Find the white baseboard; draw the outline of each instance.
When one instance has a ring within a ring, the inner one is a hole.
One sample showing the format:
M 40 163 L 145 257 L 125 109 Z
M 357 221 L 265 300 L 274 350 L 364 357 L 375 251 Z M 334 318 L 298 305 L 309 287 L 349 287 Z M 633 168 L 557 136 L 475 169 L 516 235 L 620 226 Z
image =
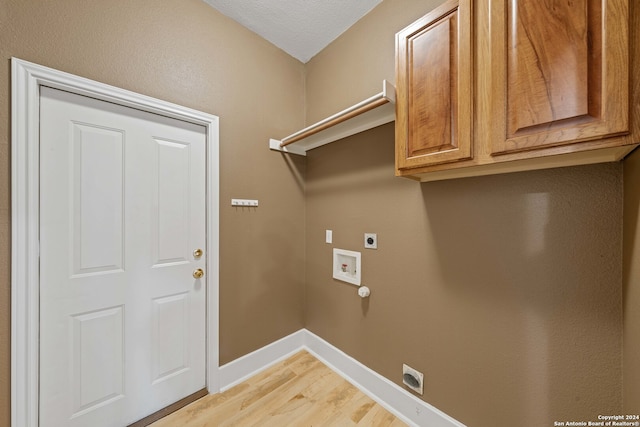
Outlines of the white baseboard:
M 332 369 L 408 425 L 418 427 L 422 426 L 437 427 L 465 427 L 464 425 L 431 405 L 419 399 L 401 387 L 375 372 L 329 343 L 306 329 L 302 329 L 290 335 L 220 367 L 219 372 L 221 391 L 224 391 L 297 352 L 304 349 L 308 351 Z
M 297 352 L 304 348 L 304 342 L 305 328 L 298 331 L 268 345 L 224 365 L 219 368 L 220 391 L 225 391 Z
M 464 425 L 431 405 L 419 399 L 404 389 L 364 365 L 321 338 L 305 329 L 304 342 L 305 348 L 312 354 L 362 391 L 390 412 L 411 426 L 448 427 L 465 427 Z

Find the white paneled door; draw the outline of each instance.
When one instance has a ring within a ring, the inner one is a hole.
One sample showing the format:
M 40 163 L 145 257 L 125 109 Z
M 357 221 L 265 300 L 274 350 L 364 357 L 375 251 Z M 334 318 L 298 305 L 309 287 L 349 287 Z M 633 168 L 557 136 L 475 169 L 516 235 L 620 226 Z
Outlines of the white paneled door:
M 94 427 L 127 425 L 205 387 L 205 278 L 197 278 L 199 268 L 206 273 L 205 127 L 57 90 L 41 87 L 40 162 L 40 427 L 89 426 Z

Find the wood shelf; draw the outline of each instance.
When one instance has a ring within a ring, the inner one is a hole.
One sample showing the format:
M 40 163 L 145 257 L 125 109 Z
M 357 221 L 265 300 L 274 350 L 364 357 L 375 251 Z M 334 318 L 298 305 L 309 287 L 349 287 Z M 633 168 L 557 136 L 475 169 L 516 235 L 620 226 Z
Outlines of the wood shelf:
M 395 87 L 384 79 L 382 92 L 299 131 L 280 140 L 270 139 L 269 144 L 270 149 L 278 151 L 301 155 L 306 155 L 307 151 L 338 140 L 390 122 L 395 120 Z

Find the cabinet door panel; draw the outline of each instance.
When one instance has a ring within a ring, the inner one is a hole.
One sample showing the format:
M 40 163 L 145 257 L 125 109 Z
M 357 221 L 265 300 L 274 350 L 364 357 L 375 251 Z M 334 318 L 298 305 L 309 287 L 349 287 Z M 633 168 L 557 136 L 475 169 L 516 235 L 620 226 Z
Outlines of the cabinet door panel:
M 435 164 L 452 162 L 471 158 L 471 81 L 471 35 L 470 4 L 467 0 L 447 2 L 397 34 L 397 75 L 396 160 L 398 169 L 406 169 Z
M 453 119 L 452 114 L 452 106 L 455 102 L 455 87 L 452 83 L 455 78 L 454 70 L 455 64 L 451 55 L 451 51 L 455 46 L 455 40 L 451 36 L 452 29 L 455 29 L 456 14 L 453 14 L 412 39 L 410 46 L 412 62 L 409 66 L 409 85 L 415 89 L 408 94 L 409 108 L 409 138 L 407 142 L 408 157 L 453 149 L 456 147 L 456 138 L 451 132 Z
M 494 116 L 500 120 L 495 128 L 499 133 L 492 138 L 491 154 L 524 151 L 624 134 L 628 132 L 628 0 L 576 0 L 570 1 L 496 0 L 492 2 L 491 38 L 493 53 L 493 67 L 502 67 L 494 72 Z

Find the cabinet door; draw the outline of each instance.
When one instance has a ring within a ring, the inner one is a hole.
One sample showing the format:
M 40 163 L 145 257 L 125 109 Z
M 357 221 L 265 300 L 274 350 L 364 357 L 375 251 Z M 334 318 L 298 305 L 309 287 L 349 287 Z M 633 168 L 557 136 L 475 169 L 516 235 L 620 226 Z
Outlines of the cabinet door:
M 574 143 L 629 133 L 628 99 L 629 81 L 628 0 L 491 0 L 491 57 L 493 134 L 491 140 L 491 153 L 496 154 L 525 151 L 554 146 L 574 144 L 569 150 L 580 150 L 580 145 Z
M 472 48 L 471 0 L 456 0 L 446 2 L 396 35 L 396 93 L 396 166 L 401 176 L 401 170 L 468 159 L 472 157 L 471 135 L 472 127 Z

